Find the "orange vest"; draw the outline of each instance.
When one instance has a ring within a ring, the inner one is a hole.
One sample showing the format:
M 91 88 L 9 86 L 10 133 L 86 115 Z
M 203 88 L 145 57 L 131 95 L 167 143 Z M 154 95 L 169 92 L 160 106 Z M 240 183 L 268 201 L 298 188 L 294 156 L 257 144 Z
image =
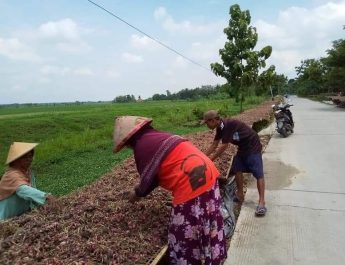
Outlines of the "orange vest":
M 159 182 L 160 186 L 172 192 L 173 198 L 173 204 L 176 205 L 183 203 L 196 197 L 213 187 L 217 178 L 219 177 L 220 173 L 211 160 L 201 151 L 190 142 L 186 141 L 179 144 L 169 153 L 160 166 L 159 173 Z

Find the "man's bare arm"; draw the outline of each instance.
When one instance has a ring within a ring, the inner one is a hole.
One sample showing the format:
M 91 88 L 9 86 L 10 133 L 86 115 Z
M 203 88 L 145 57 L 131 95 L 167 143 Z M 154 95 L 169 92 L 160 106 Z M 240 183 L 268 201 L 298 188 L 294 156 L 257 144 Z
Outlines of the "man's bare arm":
M 217 149 L 218 143 L 219 145 L 219 140 L 214 140 L 210 147 L 209 147 L 205 153 L 208 157 L 210 155 Z
M 213 155 L 210 156 L 210 159 L 213 161 L 217 158 L 228 148 L 229 144 L 227 143 L 223 144 L 220 145 L 220 146 Z

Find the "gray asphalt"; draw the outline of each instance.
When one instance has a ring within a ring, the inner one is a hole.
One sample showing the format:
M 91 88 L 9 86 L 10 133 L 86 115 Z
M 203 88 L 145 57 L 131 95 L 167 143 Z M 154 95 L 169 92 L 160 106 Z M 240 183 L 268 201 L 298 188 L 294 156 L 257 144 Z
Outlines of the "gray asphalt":
M 268 210 L 267 215 L 262 218 L 255 217 L 254 213 L 258 198 L 255 181 L 250 184 L 245 198 L 228 253 L 228 258 L 224 264 L 229 265 L 274 265 L 284 264 L 323 265 L 327 264 L 340 265 L 345 264 L 345 122 L 345 109 L 341 109 L 334 106 L 299 98 L 292 98 L 291 103 L 295 105 L 291 108 L 295 122 L 295 133 L 286 138 L 282 138 L 275 131 L 264 153 L 264 168 L 266 183 L 266 203 Z

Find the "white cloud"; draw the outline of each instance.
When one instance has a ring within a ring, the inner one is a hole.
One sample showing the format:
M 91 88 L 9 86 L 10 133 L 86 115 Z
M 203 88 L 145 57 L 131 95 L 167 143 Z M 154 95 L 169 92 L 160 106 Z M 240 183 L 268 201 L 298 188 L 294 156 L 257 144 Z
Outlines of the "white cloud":
M 291 7 L 280 12 L 277 20 L 274 24 L 263 20 L 259 20 L 254 23 L 257 28 L 259 37 L 258 47 L 270 45 L 274 48 L 269 62 L 277 66 L 277 71 L 285 73 L 291 77 L 295 75 L 294 67 L 299 65 L 301 60 L 312 58 L 318 58 L 326 55 L 326 50 L 331 47 L 331 41 L 340 38 L 345 16 L 345 0 L 342 1 L 325 3 L 312 9 L 308 9 L 300 7 Z
M 169 77 L 173 77 L 175 75 L 173 71 L 165 69 L 163 72 L 164 74 L 165 75 Z
M 21 92 L 25 91 L 25 86 L 20 85 L 16 84 L 11 87 L 11 91 L 17 93 L 23 93 Z
M 77 25 L 72 19 L 66 18 L 61 20 L 52 22 L 48 22 L 41 25 L 38 30 L 40 36 L 43 38 L 64 39 L 72 41 L 78 40 L 80 37 L 80 30 Z
M 135 34 L 131 35 L 131 43 L 133 47 L 137 47 L 146 46 L 148 45 L 148 43 L 152 40 L 146 36 L 141 37 Z
M 210 67 L 209 64 L 220 60 L 219 51 L 219 49 L 224 47 L 224 42 L 225 44 L 226 38 L 224 34 L 217 38 L 215 37 L 210 40 L 209 40 L 202 42 L 198 42 L 192 43 L 191 47 L 191 51 L 190 53 L 192 57 L 196 61 L 204 64 L 205 67 Z
M 81 76 L 92 76 L 96 74 L 90 69 L 85 67 L 81 67 L 83 68 L 78 68 L 73 71 L 73 74 Z
M 52 82 L 53 81 L 49 78 L 45 77 L 42 77 L 38 79 L 38 83 L 43 84 L 47 84 Z
M 105 76 L 112 79 L 116 79 L 120 77 L 122 75 L 116 70 L 118 69 L 113 68 L 109 68 L 104 71 Z
M 30 47 L 26 45 L 16 38 L 14 38 L 4 39 L 0 38 L 0 55 L 2 55 L 12 60 L 38 62 L 42 60 L 39 55 L 36 54 Z
M 122 57 L 121 55 L 123 61 L 127 63 L 142 63 L 144 61 L 142 57 L 138 55 L 133 54 L 126 52 L 122 54 Z
M 182 57 L 181 56 L 177 56 L 173 62 L 172 65 L 173 68 L 182 69 L 186 69 L 188 65 L 188 61 Z
M 168 13 L 164 7 L 158 7 L 154 12 L 154 16 L 157 21 L 161 22 L 164 29 L 172 33 L 181 33 L 197 35 L 208 34 L 216 32 L 214 31 L 219 31 L 220 28 L 224 27 L 224 22 L 214 22 L 206 23 L 200 22 L 197 24 L 193 24 L 190 20 L 185 20 L 180 22 L 176 22 L 174 18 Z
M 165 8 L 164 7 L 161 7 L 157 8 L 154 12 L 154 16 L 156 20 L 159 20 L 165 18 L 167 16 L 168 16 Z
M 45 75 L 46 76 L 65 76 L 69 75 L 82 76 L 92 76 L 96 74 L 89 68 L 85 67 L 75 68 L 75 69 L 65 66 L 63 67 L 51 65 L 44 65 L 40 70 L 41 74 Z M 45 78 L 47 77 L 42 77 Z
M 131 46 L 136 49 L 141 49 L 152 50 L 157 48 L 158 46 L 158 44 L 147 36 L 142 36 L 142 37 L 136 34 L 132 34 L 134 35 L 131 35 L 130 42 Z
M 70 53 L 78 54 L 87 52 L 91 50 L 91 46 L 82 39 L 82 35 L 93 33 L 93 29 L 84 28 L 80 27 L 75 21 L 69 18 L 65 18 L 57 21 L 51 21 L 40 25 L 37 31 L 37 37 L 43 40 L 51 42 L 56 43 L 56 48 L 60 51 Z
M 78 42 L 61 42 L 56 44 L 56 48 L 61 51 L 69 53 L 78 54 L 87 52 L 91 50 L 92 49 L 87 43 L 80 41 Z
M 63 67 L 48 65 L 44 65 L 40 70 L 41 73 L 45 75 L 57 75 L 64 76 L 71 73 L 72 72 L 71 68 L 67 67 Z
M 285 70 L 285 74 L 296 71 L 294 67 L 300 65 L 300 61 L 301 61 L 304 55 L 303 53 L 298 51 L 299 50 L 291 50 L 285 49 L 287 50 L 278 50 L 274 51 L 268 61 L 270 64 L 274 64 L 276 67 L 278 74 L 281 70 Z
M 259 41 L 263 43 L 267 43 L 274 46 L 275 50 L 276 49 L 297 48 L 302 45 L 303 45 L 303 42 L 299 41 L 295 34 L 291 34 L 288 30 L 284 24 L 274 25 L 276 24 L 271 24 L 262 20 L 258 20 L 260 21 L 257 21 L 256 25 L 258 32 L 259 37 Z
M 286 33 L 294 35 L 299 38 L 303 37 L 307 41 L 309 36 L 314 37 L 316 32 L 323 31 L 323 32 L 328 31 L 329 35 L 335 32 L 339 32 L 340 27 L 333 27 L 335 26 L 344 24 L 345 10 L 345 1 L 337 3 L 330 2 L 310 10 L 305 8 L 297 7 L 292 7 L 285 10 L 280 13 L 277 23 L 281 26 L 284 26 Z M 306 32 L 309 35 L 305 35 Z

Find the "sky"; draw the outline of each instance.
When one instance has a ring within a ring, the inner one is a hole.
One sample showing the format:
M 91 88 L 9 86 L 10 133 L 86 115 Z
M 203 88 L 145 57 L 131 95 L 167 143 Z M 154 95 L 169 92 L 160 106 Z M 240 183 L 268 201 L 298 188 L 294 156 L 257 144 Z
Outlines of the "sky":
M 165 95 L 167 90 L 174 93 L 186 88 L 190 89 L 206 85 L 225 84 L 225 79 L 216 76 L 209 70 L 211 63 L 220 62 L 219 49 L 223 48 L 227 39 L 222 30 L 229 24 L 229 7 L 235 3 L 239 4 L 242 10 L 249 10 L 252 18 L 251 25 L 256 27 L 259 36 L 256 51 L 269 44 L 274 50 L 266 65 L 275 65 L 278 74 L 283 74 L 293 79 L 296 75 L 295 67 L 300 65 L 302 60 L 327 56 L 326 50 L 332 48 L 332 41 L 345 37 L 345 0 L 295 0 L 291 1 L 263 0 L 228 1 L 216 0 L 172 0 L 168 1 L 136 0 L 92 0 L 120 18 L 202 66 L 194 64 L 159 44 L 85 0 L 0 0 L 0 104 L 90 101 L 109 101 L 118 96 L 130 94 L 145 99 L 157 93 Z

